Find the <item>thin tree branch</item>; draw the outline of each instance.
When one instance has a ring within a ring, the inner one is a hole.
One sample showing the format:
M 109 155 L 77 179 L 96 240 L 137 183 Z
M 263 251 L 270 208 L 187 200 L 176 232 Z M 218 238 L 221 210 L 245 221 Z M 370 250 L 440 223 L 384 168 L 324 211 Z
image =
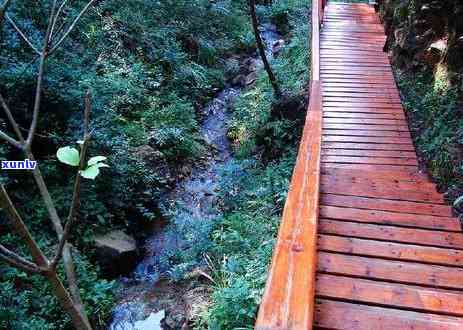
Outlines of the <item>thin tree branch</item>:
M 31 47 L 33 51 L 39 55 L 41 55 L 41 53 L 33 44 L 24 33 L 15 23 L 9 16 L 9 15 L 5 13 L 4 16 L 6 19 L 13 27 L 26 43 Z
M 271 84 L 273 88 L 275 96 L 278 98 L 280 98 L 282 94 L 276 78 L 268 61 L 265 51 L 263 43 L 258 26 L 260 25 L 257 18 L 255 6 L 256 6 L 255 0 L 248 0 L 253 28 L 257 46 L 258 50 L 268 76 Z
M 59 7 L 54 17 L 52 26 L 51 31 L 49 38 L 49 41 L 50 43 L 53 37 L 53 32 L 54 34 L 56 24 L 61 13 L 61 12 L 66 4 L 68 0 L 64 0 Z
M 14 130 L 21 144 L 24 144 L 24 138 L 20 130 L 20 128 L 16 121 L 15 120 L 10 109 L 6 103 L 3 97 L 0 92 L 0 103 L 6 114 L 10 122 L 10 123 Z
M 48 56 L 49 40 L 50 35 L 57 2 L 57 0 L 54 0 L 53 2 L 48 25 L 46 33 L 44 39 L 42 50 L 40 57 L 39 71 L 38 73 L 35 99 L 33 111 L 33 116 L 27 139 L 25 144 L 26 149 L 30 149 L 35 132 L 37 125 L 41 102 L 42 87 L 44 72 L 45 63 Z
M 18 141 L 17 141 L 2 131 L 0 131 L 0 139 L 2 139 L 8 142 L 17 148 L 21 150 L 23 149 L 23 145 Z
M 5 211 L 12 224 L 14 228 L 23 239 L 28 247 L 31 254 L 36 264 L 42 267 L 48 268 L 49 263 L 47 259 L 36 242 L 33 238 L 27 227 L 19 214 L 13 204 L 7 193 L 5 188 L 3 184 L 0 184 L 0 208 Z
M 58 263 L 61 258 L 65 244 L 67 240 L 73 225 L 76 219 L 76 214 L 80 206 L 81 180 L 81 176 L 79 172 L 85 168 L 85 162 L 87 149 L 90 138 L 89 129 L 89 125 L 91 106 L 91 96 L 90 91 L 87 91 L 85 99 L 84 118 L 84 134 L 80 157 L 80 162 L 74 185 L 74 189 L 71 204 L 67 221 L 64 230 L 64 232 L 60 240 L 57 251 L 53 260 L 50 266 L 54 269 Z
M 67 30 L 62 36 L 58 42 L 51 48 L 50 53 L 53 53 L 60 45 L 66 38 L 74 28 L 76 24 L 87 10 L 96 0 L 92 0 L 87 3 L 87 4 L 81 11 L 71 24 Z
M 41 268 L 35 264 L 31 262 L 20 256 L 19 255 L 0 244 L 0 259 L 1 259 L 7 262 L 11 265 L 15 267 L 27 271 L 25 272 L 36 273 L 42 273 L 47 270 Z

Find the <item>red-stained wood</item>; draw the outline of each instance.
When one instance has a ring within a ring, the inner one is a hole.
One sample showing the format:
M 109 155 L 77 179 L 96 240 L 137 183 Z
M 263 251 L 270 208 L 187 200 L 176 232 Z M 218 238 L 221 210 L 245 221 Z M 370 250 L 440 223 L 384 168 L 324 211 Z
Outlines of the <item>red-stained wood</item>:
M 437 231 L 413 228 L 406 228 L 391 226 L 385 226 L 374 224 L 359 223 L 342 220 L 333 220 L 320 218 L 319 223 L 319 229 L 320 233 L 333 234 L 352 237 L 363 238 L 368 238 L 389 241 L 407 243 L 420 244 L 430 246 L 443 247 L 447 247 L 455 249 L 463 249 L 463 237 L 461 233 L 447 232 L 441 232 Z
M 391 182 L 364 180 L 351 180 L 342 178 L 336 178 L 328 176 L 322 176 L 321 181 L 321 187 L 320 191 L 323 193 L 333 193 L 333 194 L 341 192 L 345 195 L 381 198 L 386 198 L 394 200 L 423 202 L 439 204 L 445 204 L 442 195 L 424 186 L 400 184 Z M 322 156 L 322 162 L 324 161 Z
M 287 199 L 263 299 L 255 329 L 392 329 L 463 329 L 463 240 L 462 225 L 428 176 L 420 171 L 412 139 L 387 54 L 382 51 L 386 37 L 373 8 L 366 4 L 328 4 L 325 11 L 322 0 L 313 2 L 312 23 L 312 77 L 309 110 Z M 319 23 L 323 17 L 324 24 L 320 34 Z
M 347 276 L 388 281 L 392 283 L 399 283 L 417 285 L 447 289 L 463 289 L 463 284 L 460 277 L 463 276 L 463 270 L 458 267 L 454 267 L 420 263 L 416 262 L 390 260 L 372 257 L 365 257 L 320 251 L 318 254 L 318 270 L 322 273 L 337 274 L 343 276 Z
M 376 157 L 382 157 L 405 158 L 417 158 L 414 152 L 399 151 L 377 150 L 372 150 L 350 149 L 332 149 L 322 148 L 322 155 L 343 156 L 353 156 Z
M 329 149 L 350 149 L 373 150 L 390 150 L 411 151 L 415 151 L 413 144 L 404 144 L 382 143 L 371 143 L 364 141 L 357 142 L 341 141 L 335 141 L 331 142 L 329 141 L 325 141 L 322 148 Z
M 325 234 L 319 234 L 317 243 L 319 251 L 344 253 L 345 254 L 380 258 L 441 265 L 448 266 L 463 266 L 463 251 L 454 249 L 433 247 L 382 241 L 371 239 L 364 239 L 340 236 L 336 236 Z
M 323 118 L 353 118 L 376 119 L 384 119 L 401 120 L 405 120 L 405 116 L 400 112 L 394 113 L 356 113 L 348 112 L 324 111 Z M 342 126 L 346 123 L 341 123 L 343 124 L 333 125 L 333 128 L 339 129 L 344 127 L 354 129 L 368 129 L 372 127 L 369 125 L 361 125 L 352 126 L 354 125 L 348 126 Z M 379 127 L 382 130 L 390 130 L 391 125 L 383 125 Z M 404 125 L 399 127 L 399 130 L 409 132 L 408 126 Z
M 312 4 L 312 70 L 310 100 L 302 139 L 286 202 L 263 298 L 259 310 L 255 328 L 260 330 L 267 329 L 308 329 L 312 327 L 315 304 L 315 278 L 317 258 L 316 249 L 319 199 L 320 161 L 322 121 L 322 99 L 320 82 L 319 47 L 319 31 L 323 15 L 324 1 L 314 0 Z
M 463 295 L 454 291 L 415 286 L 353 278 L 342 276 L 336 276 L 325 274 L 320 274 L 317 278 L 317 286 L 316 288 L 317 296 L 325 298 L 335 298 L 358 302 L 403 308 L 408 308 L 421 311 L 459 316 L 463 316 Z
M 426 203 L 412 202 L 409 201 L 393 200 L 381 198 L 370 198 L 354 196 L 350 196 L 331 194 L 321 194 L 321 205 L 327 205 L 345 207 L 351 207 L 365 209 L 388 211 L 402 213 L 407 213 L 442 216 L 447 217 L 452 217 L 452 211 L 450 206 Z
M 400 310 L 392 308 L 387 308 L 323 299 L 318 299 L 317 303 L 315 319 L 315 326 L 325 329 L 354 330 L 375 330 L 379 329 L 386 330 L 461 330 L 463 327 L 463 321 L 461 317 L 446 316 L 422 313 Z

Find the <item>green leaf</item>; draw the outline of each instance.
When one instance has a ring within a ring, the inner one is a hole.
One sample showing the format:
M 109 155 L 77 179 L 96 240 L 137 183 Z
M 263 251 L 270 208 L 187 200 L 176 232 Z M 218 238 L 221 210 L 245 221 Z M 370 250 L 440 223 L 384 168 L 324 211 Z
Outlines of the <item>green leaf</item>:
M 108 167 L 110 166 L 104 163 L 97 163 L 88 167 L 84 170 L 80 171 L 79 172 L 81 176 L 87 179 L 91 179 L 93 180 L 99 175 L 100 171 L 99 169 L 103 167 Z
M 86 169 L 79 172 L 81 176 L 87 179 L 91 179 L 94 180 L 99 174 L 100 173 L 99 166 L 95 165 L 94 165 L 86 168 Z
M 80 157 L 79 152 L 77 149 L 67 146 L 65 147 L 59 148 L 56 154 L 59 161 L 68 165 L 75 166 L 79 166 L 80 161 Z
M 106 157 L 102 156 L 97 156 L 90 158 L 88 161 L 87 165 L 90 166 L 94 165 L 98 163 L 107 159 Z

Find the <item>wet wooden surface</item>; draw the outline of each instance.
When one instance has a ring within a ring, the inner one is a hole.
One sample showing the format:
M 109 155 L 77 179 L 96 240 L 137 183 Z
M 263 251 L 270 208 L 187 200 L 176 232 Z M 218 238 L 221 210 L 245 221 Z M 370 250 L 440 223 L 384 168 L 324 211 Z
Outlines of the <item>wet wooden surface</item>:
M 320 188 L 320 209 L 318 223 L 318 259 L 314 326 L 329 329 L 463 329 L 463 237 L 460 223 L 426 175 L 419 173 L 415 151 L 387 55 L 382 50 L 385 38 L 383 29 L 372 7 L 362 4 L 329 4 L 325 9 L 324 24 L 320 37 L 320 78 L 323 98 L 323 119 Z

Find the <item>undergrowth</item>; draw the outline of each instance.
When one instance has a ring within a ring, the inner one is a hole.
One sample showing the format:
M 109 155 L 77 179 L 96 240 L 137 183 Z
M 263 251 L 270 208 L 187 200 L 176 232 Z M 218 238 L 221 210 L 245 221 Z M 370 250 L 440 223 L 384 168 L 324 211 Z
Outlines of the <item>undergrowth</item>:
M 238 100 L 232 114 L 233 118 L 230 127 L 230 136 L 234 139 L 237 161 L 224 169 L 221 191 L 224 207 L 223 217 L 218 218 L 212 231 L 212 243 L 206 252 L 210 259 L 209 266 L 214 282 L 211 303 L 196 323 L 196 328 L 223 329 L 252 329 L 268 273 L 268 268 L 272 253 L 296 154 L 305 114 L 304 107 L 304 97 L 309 77 L 309 34 L 308 3 L 301 0 L 277 1 L 269 8 L 260 12 L 277 23 L 283 21 L 287 21 L 289 43 L 284 49 L 271 63 L 288 97 L 290 106 L 283 109 L 289 113 L 275 113 L 276 103 L 271 93 L 271 88 L 264 71 L 260 72 L 256 85 L 245 92 Z M 291 104 L 299 104 L 294 109 Z
M 398 82 L 402 95 L 403 103 L 409 118 L 409 123 L 417 151 L 419 155 L 425 163 L 429 173 L 436 182 L 440 191 L 445 192 L 448 200 L 452 201 L 463 193 L 463 156 L 462 152 L 463 134 L 463 113 L 457 102 L 457 93 L 456 89 L 441 81 L 430 72 L 415 74 L 410 74 L 403 72 L 398 72 Z

